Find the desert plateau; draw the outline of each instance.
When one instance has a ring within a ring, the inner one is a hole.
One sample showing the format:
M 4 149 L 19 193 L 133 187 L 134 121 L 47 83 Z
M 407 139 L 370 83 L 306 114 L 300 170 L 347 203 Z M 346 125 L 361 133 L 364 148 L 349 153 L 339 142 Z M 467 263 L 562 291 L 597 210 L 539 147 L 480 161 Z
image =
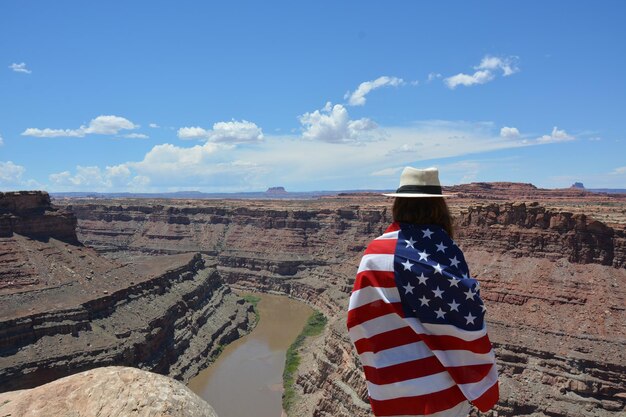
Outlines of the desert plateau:
M 71 374 L 107 366 L 130 366 L 167 375 L 185 382 L 207 366 L 222 347 L 249 331 L 253 309 L 231 289 L 284 295 L 303 301 L 330 319 L 322 335 L 311 339 L 300 348 L 301 362 L 294 382 L 298 398 L 289 415 L 341 417 L 371 415 L 363 375 L 345 329 L 347 303 L 359 259 L 368 241 L 382 232 L 391 221 L 389 200 L 374 193 L 347 193 L 311 199 L 142 199 L 62 198 L 51 201 L 46 192 L 19 192 L 0 194 L 0 341 L 0 388 L 2 392 L 35 387 Z M 546 190 L 518 183 L 474 183 L 446 189 L 455 196 L 448 200 L 455 219 L 456 240 L 467 256 L 471 274 L 481 282 L 491 339 L 496 349 L 502 397 L 490 416 L 619 416 L 626 412 L 626 196 L 573 189 Z

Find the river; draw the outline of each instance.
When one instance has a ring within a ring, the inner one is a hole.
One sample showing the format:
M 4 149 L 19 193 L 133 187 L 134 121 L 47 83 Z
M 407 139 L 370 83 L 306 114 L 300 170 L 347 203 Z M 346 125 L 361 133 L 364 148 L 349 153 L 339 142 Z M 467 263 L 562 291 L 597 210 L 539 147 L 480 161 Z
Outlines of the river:
M 313 309 L 303 303 L 284 296 L 261 294 L 254 294 L 261 299 L 257 306 L 260 316 L 260 321 L 251 333 L 227 346 L 215 362 L 189 381 L 188 387 L 212 405 L 219 417 L 238 417 L 245 416 L 268 417 L 282 417 L 282 377 L 287 349 L 302 330 L 309 316 L 313 313 Z

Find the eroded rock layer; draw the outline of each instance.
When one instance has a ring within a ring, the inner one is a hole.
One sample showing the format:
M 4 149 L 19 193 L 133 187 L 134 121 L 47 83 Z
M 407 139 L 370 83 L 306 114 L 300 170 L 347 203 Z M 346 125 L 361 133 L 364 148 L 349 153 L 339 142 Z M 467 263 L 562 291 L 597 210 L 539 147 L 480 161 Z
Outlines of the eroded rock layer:
M 477 203 L 463 196 L 451 204 L 457 218 L 458 242 L 464 250 L 473 275 L 482 282 L 482 295 L 487 303 L 490 334 L 496 348 L 502 380 L 502 399 L 496 409 L 500 416 L 614 416 L 624 412 L 626 404 L 626 315 L 624 306 L 626 298 L 625 225 L 621 220 L 625 201 L 610 196 L 612 206 L 593 206 L 593 195 L 585 194 L 588 213 L 600 213 L 611 221 L 602 223 L 579 211 L 578 203 L 568 190 L 542 204 L 514 204 L 504 201 L 507 194 L 499 194 L 497 201 Z M 79 239 L 118 260 L 155 254 L 199 251 L 217 260 L 217 269 L 229 284 L 244 289 L 285 294 L 304 300 L 332 318 L 324 334 L 302 350 L 303 359 L 297 382 L 301 398 L 292 414 L 316 416 L 368 416 L 367 393 L 358 360 L 348 340 L 344 324 L 347 302 L 360 256 L 368 241 L 381 233 L 390 221 L 388 202 L 364 194 L 308 201 L 157 201 L 74 201 L 70 207 L 79 220 Z

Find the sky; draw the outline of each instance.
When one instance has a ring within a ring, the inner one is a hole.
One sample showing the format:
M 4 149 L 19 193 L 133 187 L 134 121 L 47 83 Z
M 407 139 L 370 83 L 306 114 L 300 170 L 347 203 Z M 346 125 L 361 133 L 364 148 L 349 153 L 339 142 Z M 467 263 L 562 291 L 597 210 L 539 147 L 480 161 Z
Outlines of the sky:
M 527 182 L 543 188 L 563 188 L 582 181 L 587 188 L 626 188 L 626 2 L 622 1 L 355 1 L 143 1 L 4 1 L 0 2 L 0 190 L 43 189 L 48 191 L 151 192 L 194 190 L 209 192 L 263 191 L 269 187 L 283 186 L 289 191 L 396 189 L 402 167 L 438 167 L 443 185 L 485 181 Z

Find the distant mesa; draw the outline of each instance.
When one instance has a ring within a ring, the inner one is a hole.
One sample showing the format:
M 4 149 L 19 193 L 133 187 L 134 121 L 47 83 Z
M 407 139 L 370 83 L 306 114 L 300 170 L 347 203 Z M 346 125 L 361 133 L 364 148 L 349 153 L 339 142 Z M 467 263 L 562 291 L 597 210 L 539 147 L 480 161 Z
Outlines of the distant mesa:
M 575 182 L 570 188 L 578 189 L 582 189 L 584 190 L 585 188 L 583 184 L 584 183 L 579 182 Z
M 278 187 L 270 187 L 266 190 L 266 194 L 275 195 L 283 195 L 287 194 L 287 192 L 284 187 L 280 186 L 276 186 Z

